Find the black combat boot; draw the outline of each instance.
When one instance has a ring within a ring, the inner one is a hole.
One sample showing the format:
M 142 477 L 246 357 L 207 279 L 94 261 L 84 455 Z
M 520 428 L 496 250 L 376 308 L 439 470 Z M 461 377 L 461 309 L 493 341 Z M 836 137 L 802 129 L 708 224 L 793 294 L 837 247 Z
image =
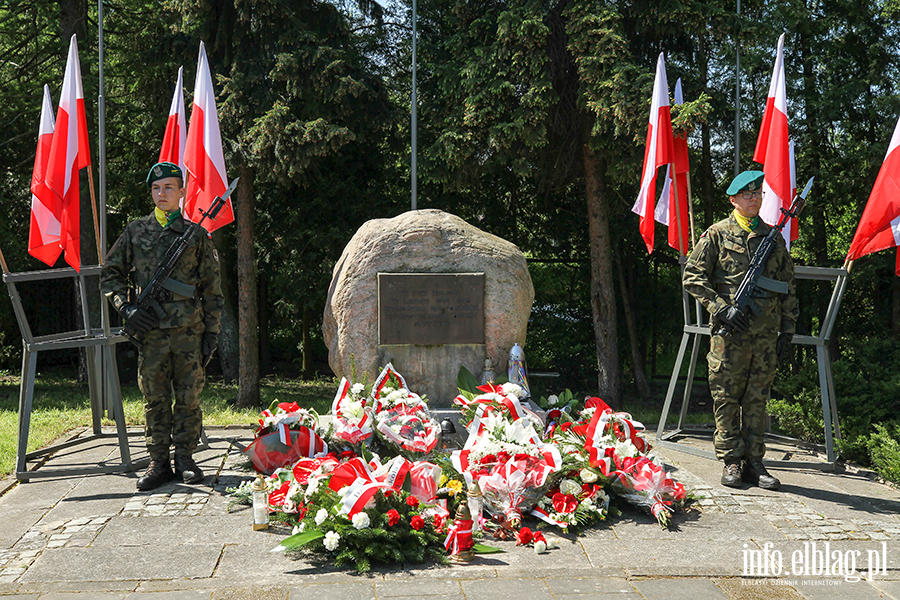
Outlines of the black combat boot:
M 185 484 L 193 484 L 202 482 L 204 477 L 202 471 L 197 465 L 190 455 L 180 454 L 175 454 L 175 478 L 181 477 Z
M 743 476 L 743 480 L 751 484 L 757 485 L 761 488 L 769 490 L 777 490 L 780 486 L 780 481 L 776 478 L 768 473 L 761 459 L 757 458 L 748 459 L 747 467 L 744 471 Z
M 723 472 L 721 483 L 724 486 L 735 488 L 742 488 L 742 475 L 743 469 L 741 460 L 727 460 Z
M 170 481 L 174 478 L 168 458 L 164 459 L 153 459 L 144 475 L 139 478 L 137 482 L 137 491 L 146 491 L 154 489 Z

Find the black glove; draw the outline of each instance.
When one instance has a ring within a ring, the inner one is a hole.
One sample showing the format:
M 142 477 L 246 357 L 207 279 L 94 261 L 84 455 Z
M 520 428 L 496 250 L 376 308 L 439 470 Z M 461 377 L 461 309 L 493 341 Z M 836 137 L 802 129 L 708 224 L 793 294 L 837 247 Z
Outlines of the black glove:
M 740 334 L 748 332 L 749 326 L 749 319 L 736 306 L 729 306 L 720 310 L 715 317 L 719 322 L 729 326 L 733 332 Z
M 779 335 L 776 342 L 776 353 L 778 362 L 782 364 L 788 355 L 792 341 L 793 334 L 791 333 L 782 332 Z
M 211 359 L 213 354 L 217 347 L 218 341 L 218 334 L 207 332 L 202 334 L 201 345 L 202 363 L 205 368 Z
M 151 313 L 132 304 L 127 304 L 121 307 L 120 312 L 127 326 L 141 334 L 158 325 L 158 321 Z

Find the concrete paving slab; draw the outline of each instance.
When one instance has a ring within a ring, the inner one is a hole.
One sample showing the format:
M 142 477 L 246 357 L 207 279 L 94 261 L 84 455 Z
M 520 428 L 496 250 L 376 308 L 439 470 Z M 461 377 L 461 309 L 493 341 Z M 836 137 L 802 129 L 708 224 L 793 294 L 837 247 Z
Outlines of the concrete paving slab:
M 828 578 L 815 578 L 798 580 L 790 579 L 792 586 L 801 596 L 810 600 L 843 600 L 849 598 L 856 600 L 871 600 L 883 598 L 882 593 L 876 588 L 864 581 L 850 583 L 840 579 Z
M 40 508 L 29 510 L 17 510 L 19 509 L 7 510 L 4 508 L 2 512 L 2 519 L 0 519 L 0 548 L 5 549 L 11 548 L 29 529 L 43 518 L 47 509 Z
M 249 520 L 245 520 L 239 515 L 202 515 L 194 517 L 175 516 L 171 517 L 117 517 L 110 520 L 98 534 L 92 545 L 100 547 L 107 546 L 125 546 L 146 545 L 162 547 L 173 545 L 206 544 L 214 543 L 253 546 L 257 552 L 265 553 L 278 545 L 285 535 L 264 531 L 253 531 Z
M 895 600 L 900 600 L 900 581 L 895 581 L 877 580 L 869 583 L 870 585 L 885 594 L 885 597 L 891 598 Z
M 694 509 L 674 515 L 672 527 L 663 530 L 652 516 L 634 512 L 625 513 L 621 518 L 609 522 L 618 539 L 671 540 L 711 541 L 728 540 L 748 541 L 752 539 L 765 540 L 785 540 L 784 534 L 769 522 L 761 519 L 758 515 L 738 514 L 704 513 Z
M 213 591 L 212 600 L 287 600 L 289 593 L 289 588 L 281 586 L 257 586 L 249 588 L 221 589 Z
M 129 593 L 135 590 L 137 584 L 133 581 L 64 581 L 62 582 L 27 582 L 20 584 L 17 590 L 20 593 L 63 593 L 67 592 L 94 593 L 116 592 Z
M 707 579 L 693 579 L 673 578 L 671 579 L 645 580 L 634 581 L 633 585 L 645 600 L 729 600 L 728 596 L 712 581 Z
M 742 556 L 744 542 L 724 540 L 713 543 L 701 542 L 688 543 L 677 540 L 660 540 L 649 542 L 645 540 L 625 540 L 609 541 L 584 539 L 582 544 L 594 567 L 620 567 L 630 576 L 690 576 L 697 577 L 736 576 L 741 574 Z
M 459 581 L 445 580 L 394 580 L 375 583 L 375 592 L 378 598 L 419 597 L 425 598 L 429 597 L 462 596 L 462 589 Z
M 49 510 L 79 482 L 80 478 L 62 478 L 60 479 L 38 479 L 32 480 L 27 483 L 19 483 L 1 498 L 5 510 L 34 510 L 38 509 Z
M 237 582 L 256 581 L 283 581 L 288 585 L 310 582 L 317 583 L 346 583 L 360 580 L 359 576 L 349 571 L 337 569 L 325 562 L 310 562 L 280 553 L 272 553 L 258 546 L 226 545 L 215 571 L 215 577 Z
M 145 546 L 83 548 L 49 548 L 40 555 L 21 578 L 22 582 L 47 581 L 93 581 L 162 579 L 211 577 L 222 551 L 222 544 L 194 544 L 161 548 L 151 553 Z
M 511 579 L 472 580 L 460 582 L 467 600 L 518 600 L 525 598 L 532 600 L 552 600 L 553 594 L 542 579 L 520 579 Z
M 210 600 L 213 594 L 213 590 L 184 590 L 182 591 L 158 592 L 151 592 L 147 593 L 139 592 L 131 593 L 126 596 L 124 600 Z
M 733 600 L 803 600 L 803 596 L 792 587 L 782 580 L 769 579 L 731 578 L 714 580 L 717 586 Z
M 40 596 L 41 600 L 83 600 L 87 597 L 84 593 L 76 592 L 51 592 Z M 124 600 L 127 594 L 110 592 L 102 593 L 94 592 L 89 594 L 90 600 Z
M 350 583 L 334 584 L 309 584 L 302 586 L 292 586 L 289 591 L 289 600 L 308 600 L 313 597 L 317 600 L 375 600 L 374 582 L 358 581 Z
M 591 595 L 620 594 L 637 594 L 634 586 L 624 578 L 601 578 L 555 577 L 546 579 L 547 586 L 554 595 L 564 595 L 587 594 Z

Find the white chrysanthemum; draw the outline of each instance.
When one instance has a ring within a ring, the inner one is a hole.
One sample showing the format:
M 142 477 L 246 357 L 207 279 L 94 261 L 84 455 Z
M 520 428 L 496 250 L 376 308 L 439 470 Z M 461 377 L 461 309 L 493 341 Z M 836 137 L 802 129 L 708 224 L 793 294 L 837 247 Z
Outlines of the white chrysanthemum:
M 324 521 L 328 518 L 328 513 L 326 509 L 320 508 L 317 512 L 315 518 L 315 522 L 317 526 L 321 526 Z
M 560 485 L 560 493 L 567 494 L 575 496 L 579 495 L 582 491 L 582 487 L 578 482 L 571 479 L 563 479 Z
M 584 408 L 580 413 L 580 418 L 583 420 L 590 421 L 592 418 L 596 409 L 595 407 Z
M 534 549 L 536 554 L 542 554 L 547 552 L 547 544 L 542 541 L 538 541 L 534 543 Z
M 367 513 L 362 511 L 353 515 L 352 519 L 352 523 L 355 528 L 359 530 L 367 528 L 370 526 L 370 519 Z
M 291 535 L 296 535 L 296 534 L 304 532 L 305 528 L 305 523 L 301 523 L 295 526 L 294 526 L 292 530 Z
M 351 386 L 350 391 L 354 394 L 359 394 L 363 392 L 365 388 L 364 384 L 360 383 L 356 383 Z
M 331 530 L 330 532 L 326 533 L 324 540 L 324 545 L 327 551 L 332 551 L 336 550 L 339 544 L 340 538 L 340 534 Z
M 547 400 L 550 406 L 554 406 L 558 404 L 559 403 L 559 399 L 557 395 L 550 395 Z
M 504 394 L 509 395 L 513 395 L 520 399 L 524 398 L 526 394 L 523 388 L 515 383 L 508 382 L 501 385 L 501 388 Z
M 597 481 L 599 477 L 594 471 L 588 468 L 584 468 L 580 471 L 579 475 L 582 481 L 586 483 L 593 483 Z

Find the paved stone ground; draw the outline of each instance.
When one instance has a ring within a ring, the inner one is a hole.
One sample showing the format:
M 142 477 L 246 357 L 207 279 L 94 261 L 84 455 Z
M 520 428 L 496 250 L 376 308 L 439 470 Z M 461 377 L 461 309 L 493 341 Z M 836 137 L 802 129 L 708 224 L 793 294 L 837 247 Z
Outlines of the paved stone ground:
M 771 469 L 784 483 L 780 492 L 748 487 L 737 491 L 718 484 L 722 464 L 668 448 L 659 452 L 698 500 L 686 511 L 675 515 L 671 529 L 662 530 L 643 512 L 628 510 L 578 537 L 560 536 L 560 548 L 541 556 L 507 542 L 491 542 L 506 550 L 502 554 L 479 556 L 472 564 L 446 567 L 409 565 L 378 569 L 367 577 L 336 570 L 325 564 L 269 552 L 288 532 L 284 529 L 253 532 L 247 507 L 230 507 L 224 490 L 250 478 L 236 444 L 250 442 L 250 430 L 210 431 L 211 447 L 197 456 L 208 477 L 202 485 L 169 484 L 151 492 L 135 492 L 136 473 L 36 479 L 22 485 L 8 480 L 0 504 L 0 595 L 16 598 L 67 599 L 309 598 L 349 600 L 377 598 L 518 599 L 602 598 L 633 599 L 900 598 L 900 492 L 852 471 L 827 472 L 812 468 Z M 114 461 L 118 455 L 115 440 L 95 440 L 53 456 L 43 469 Z M 775 557 L 782 556 L 782 574 L 747 576 L 747 558 Z M 793 574 L 791 559 L 806 554 L 832 558 L 831 571 L 817 574 L 816 565 Z M 804 455 L 804 451 L 783 442 L 773 445 L 768 456 Z M 697 447 L 712 446 L 708 439 L 690 438 L 683 443 Z M 142 438 L 134 436 L 131 447 L 139 456 Z M 878 567 L 867 582 L 869 562 Z M 811 468 L 820 459 L 807 453 Z M 850 556 L 856 569 L 848 576 Z

